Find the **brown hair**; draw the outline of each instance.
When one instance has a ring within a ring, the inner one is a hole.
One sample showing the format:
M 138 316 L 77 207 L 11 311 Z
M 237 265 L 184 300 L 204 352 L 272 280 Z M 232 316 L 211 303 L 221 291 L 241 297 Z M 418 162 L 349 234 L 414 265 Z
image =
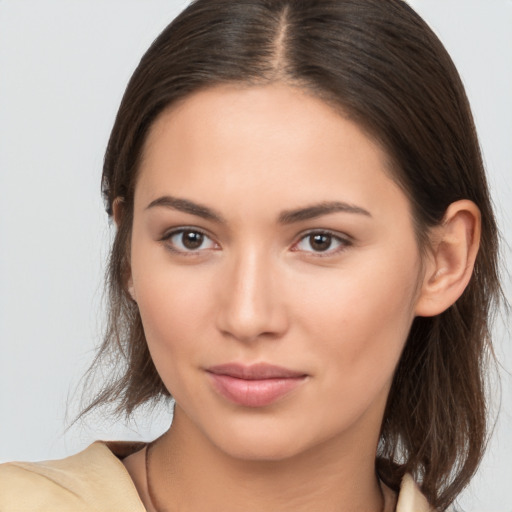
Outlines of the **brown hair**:
M 486 439 L 486 404 L 483 384 L 486 356 L 490 353 L 489 318 L 500 296 L 497 266 L 497 232 L 474 124 L 461 80 L 449 55 L 429 27 L 404 1 L 395 0 L 194 0 L 160 35 L 145 54 L 127 86 L 106 151 L 102 184 L 108 214 L 112 215 L 114 199 L 123 198 L 123 214 L 113 244 L 108 271 L 109 321 L 105 339 L 93 367 L 100 359 L 111 357 L 118 370 L 85 411 L 102 404 L 115 403 L 118 411 L 129 415 L 140 405 L 169 396 L 151 360 L 137 306 L 126 291 L 134 191 L 139 163 L 148 131 L 159 114 L 170 105 L 203 88 L 222 83 L 264 84 L 279 81 L 300 87 L 334 105 L 363 128 L 384 147 L 392 162 L 393 177 L 411 199 L 420 247 L 428 243 L 427 230 L 440 222 L 449 204 L 463 198 L 474 201 L 482 213 L 482 236 L 473 276 L 461 298 L 445 312 L 433 318 L 416 318 L 395 374 L 382 425 L 377 466 L 381 478 L 396 489 L 404 472 L 412 473 L 421 484 L 422 490 L 432 505 L 443 511 L 469 482 L 481 459 Z

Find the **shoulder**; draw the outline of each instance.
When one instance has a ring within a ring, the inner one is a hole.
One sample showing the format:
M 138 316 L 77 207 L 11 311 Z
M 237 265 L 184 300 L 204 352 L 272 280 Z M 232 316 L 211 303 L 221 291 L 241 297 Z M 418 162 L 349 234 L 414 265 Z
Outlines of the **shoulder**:
M 78 454 L 59 460 L 30 463 L 26 462 L 13 462 L 0 465 L 0 512 L 65 512 L 72 510 L 76 512 L 106 511 L 141 512 L 145 511 L 131 479 L 120 460 L 116 457 L 105 443 L 97 442 Z

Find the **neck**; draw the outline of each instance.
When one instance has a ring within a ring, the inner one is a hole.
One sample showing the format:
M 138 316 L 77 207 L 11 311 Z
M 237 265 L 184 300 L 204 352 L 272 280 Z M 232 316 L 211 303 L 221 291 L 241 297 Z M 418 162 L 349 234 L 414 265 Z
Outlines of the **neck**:
M 183 512 L 193 512 L 199 510 L 211 512 L 259 512 L 263 510 L 304 512 L 314 510 L 326 512 L 340 512 L 363 511 L 380 512 L 383 508 L 383 498 L 374 467 L 376 444 L 368 443 L 367 437 L 358 439 L 357 432 L 343 439 L 331 439 L 314 448 L 283 460 L 250 460 L 235 458 L 221 451 L 196 429 L 183 412 L 177 407 L 171 429 L 152 446 L 150 461 L 149 484 L 157 510 L 179 510 Z

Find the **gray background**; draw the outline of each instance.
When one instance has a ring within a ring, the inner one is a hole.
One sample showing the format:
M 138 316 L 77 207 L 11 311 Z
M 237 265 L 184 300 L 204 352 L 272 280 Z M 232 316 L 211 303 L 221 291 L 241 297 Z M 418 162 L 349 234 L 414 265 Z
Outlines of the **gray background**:
M 103 266 L 112 232 L 102 208 L 99 185 L 104 147 L 126 82 L 148 44 L 188 2 L 147 0 L 60 0 L 0 0 L 0 461 L 58 458 L 77 451 L 98 438 L 150 439 L 166 428 L 170 417 L 160 413 L 154 420 L 142 413 L 133 425 L 114 425 L 98 414 L 86 424 L 77 424 L 64 432 L 78 406 L 75 390 L 100 341 L 103 318 L 101 311 Z M 503 255 L 511 269 L 512 211 L 512 4 L 510 0 L 418 0 L 410 2 L 442 38 L 460 70 L 474 111 L 501 228 L 508 247 L 504 245 Z M 512 354 L 510 332 L 500 325 L 496 327 L 497 353 L 502 363 L 502 406 L 492 442 L 478 475 L 459 501 L 466 511 L 512 512 L 512 382 Z M 504 282 L 510 301 L 511 289 L 509 278 Z

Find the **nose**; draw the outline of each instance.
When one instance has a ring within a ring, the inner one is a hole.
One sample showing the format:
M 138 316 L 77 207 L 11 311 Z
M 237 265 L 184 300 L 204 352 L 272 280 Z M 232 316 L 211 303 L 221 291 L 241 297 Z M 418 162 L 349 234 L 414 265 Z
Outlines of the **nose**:
M 226 265 L 222 280 L 219 284 L 219 308 L 217 318 L 218 329 L 224 334 L 243 342 L 251 342 L 261 338 L 277 338 L 283 335 L 288 327 L 288 319 L 279 277 L 276 264 L 271 261 L 272 257 L 255 248 L 232 258 Z

